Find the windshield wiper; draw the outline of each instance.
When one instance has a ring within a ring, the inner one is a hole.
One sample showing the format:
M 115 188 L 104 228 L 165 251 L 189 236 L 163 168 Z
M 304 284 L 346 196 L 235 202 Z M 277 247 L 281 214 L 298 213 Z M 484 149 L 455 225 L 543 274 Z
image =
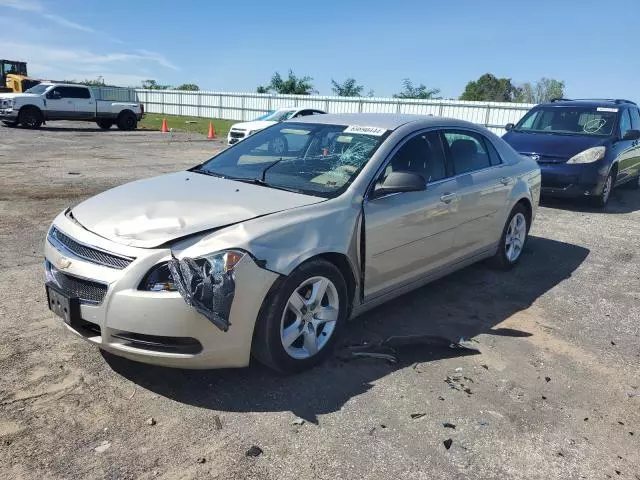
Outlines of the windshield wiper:
M 284 159 L 282 157 L 268 165 L 267 167 L 263 169 L 260 180 L 263 182 L 265 182 L 266 172 L 273 167 L 279 163 Z
M 222 177 L 229 180 L 231 180 L 251 184 L 258 185 L 280 190 L 296 193 L 301 193 L 301 190 L 296 189 L 273 184 L 265 181 L 265 180 L 258 178 L 237 177 L 227 176 Z

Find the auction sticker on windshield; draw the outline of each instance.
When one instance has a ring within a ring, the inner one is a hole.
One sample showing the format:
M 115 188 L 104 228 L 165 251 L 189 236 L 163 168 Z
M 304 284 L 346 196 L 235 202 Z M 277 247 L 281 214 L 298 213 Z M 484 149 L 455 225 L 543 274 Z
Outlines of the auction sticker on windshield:
M 348 126 L 342 133 L 364 134 L 378 136 L 382 136 L 387 130 L 383 128 L 376 127 L 362 126 L 358 126 L 354 125 L 352 126 Z
M 602 107 L 598 107 L 597 110 L 599 112 L 610 112 L 614 113 L 618 112 L 618 108 Z

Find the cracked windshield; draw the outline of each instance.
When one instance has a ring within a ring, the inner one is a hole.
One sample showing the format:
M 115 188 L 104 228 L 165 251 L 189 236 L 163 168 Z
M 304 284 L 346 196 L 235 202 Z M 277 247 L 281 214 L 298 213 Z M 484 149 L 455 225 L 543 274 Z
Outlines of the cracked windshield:
M 343 125 L 303 124 L 287 123 L 267 129 L 252 136 L 235 146 L 224 151 L 200 167 L 197 172 L 254 183 L 276 188 L 325 197 L 332 197 L 338 195 L 350 184 L 386 137 L 386 131 L 371 128 L 372 134 L 357 133 L 359 129 Z

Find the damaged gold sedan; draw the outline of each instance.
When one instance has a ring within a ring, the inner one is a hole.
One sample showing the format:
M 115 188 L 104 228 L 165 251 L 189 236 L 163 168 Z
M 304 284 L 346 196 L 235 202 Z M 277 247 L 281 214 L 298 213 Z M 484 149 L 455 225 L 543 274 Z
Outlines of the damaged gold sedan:
M 271 126 L 189 170 L 129 183 L 97 195 L 58 215 L 48 232 L 45 250 L 46 291 L 50 307 L 72 332 L 103 349 L 134 360 L 173 367 L 211 368 L 248 366 L 251 356 L 279 371 L 292 372 L 311 367 L 326 358 L 346 321 L 381 303 L 486 257 L 502 268 L 511 268 L 518 262 L 540 199 L 540 170 L 535 162 L 523 157 L 487 129 L 465 122 L 434 117 L 376 114 L 310 116 Z

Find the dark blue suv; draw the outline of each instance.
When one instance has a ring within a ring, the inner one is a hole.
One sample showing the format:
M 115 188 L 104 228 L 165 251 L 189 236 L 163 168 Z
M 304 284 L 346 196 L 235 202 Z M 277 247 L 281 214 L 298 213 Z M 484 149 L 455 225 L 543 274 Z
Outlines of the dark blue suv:
M 636 104 L 627 100 L 577 100 L 557 99 L 550 103 L 538 105 L 529 111 L 516 125 L 510 124 L 506 126 L 507 132 L 503 137 L 516 151 L 537 161 L 542 171 L 542 195 L 561 197 L 590 197 L 599 206 L 605 206 L 613 188 L 624 183 L 637 189 L 640 185 L 640 112 Z

